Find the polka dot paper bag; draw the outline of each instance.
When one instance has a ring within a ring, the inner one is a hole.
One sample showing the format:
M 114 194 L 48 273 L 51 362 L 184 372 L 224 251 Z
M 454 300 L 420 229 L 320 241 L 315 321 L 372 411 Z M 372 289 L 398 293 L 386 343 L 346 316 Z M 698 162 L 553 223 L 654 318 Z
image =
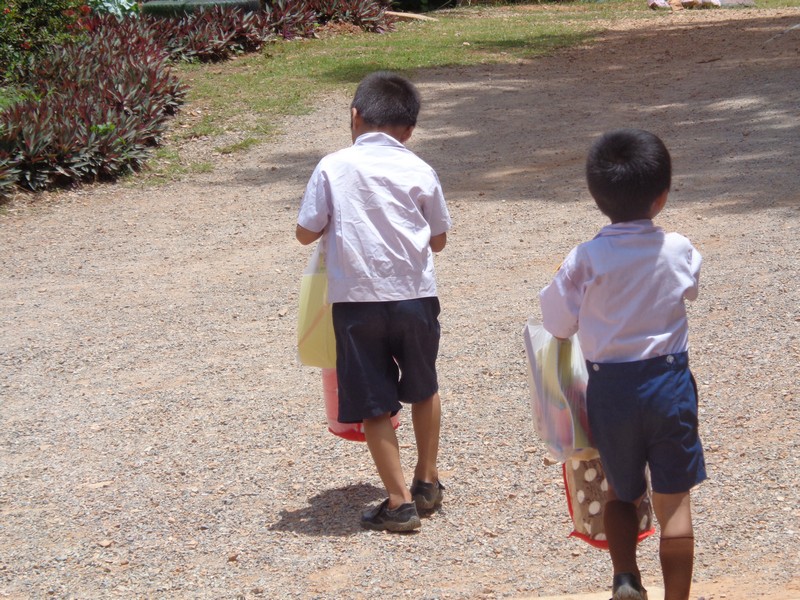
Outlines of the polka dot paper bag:
M 603 514 L 607 497 L 608 485 L 599 457 L 589 460 L 569 459 L 562 466 L 569 512 L 573 522 L 573 532 L 569 535 L 577 537 L 598 548 L 607 549 L 608 545 L 603 524 Z M 648 491 L 638 508 L 639 526 L 639 542 L 655 532 L 648 477 Z

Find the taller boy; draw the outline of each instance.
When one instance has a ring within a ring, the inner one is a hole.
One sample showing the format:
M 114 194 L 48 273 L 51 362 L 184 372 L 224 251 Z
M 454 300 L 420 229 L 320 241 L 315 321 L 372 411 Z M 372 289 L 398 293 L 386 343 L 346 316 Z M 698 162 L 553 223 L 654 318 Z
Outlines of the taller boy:
M 662 141 L 650 132 L 627 128 L 605 134 L 591 147 L 586 167 L 588 188 L 600 210 L 612 221 L 595 238 L 576 247 L 564 261 L 554 279 L 540 294 L 544 327 L 556 337 L 566 338 L 577 332 L 588 367 L 587 407 L 591 433 L 610 484 L 609 499 L 604 512 L 604 524 L 614 571 L 612 600 L 646 600 L 636 559 L 638 529 L 636 505 L 646 491 L 645 469 L 649 465 L 653 492 L 653 506 L 661 528 L 660 555 L 666 600 L 688 600 L 693 568 L 693 534 L 689 490 L 707 477 L 698 430 L 696 386 L 688 366 L 688 327 L 685 301 L 697 298 L 701 256 L 688 239 L 676 233 L 666 233 L 651 221 L 665 206 L 671 182 L 671 158 Z
M 367 444 L 389 498 L 361 516 L 362 527 L 381 530 L 409 531 L 420 527 L 419 513 L 440 507 L 444 488 L 439 481 L 437 464 L 441 415 L 436 368 L 440 334 L 438 301 L 432 253 L 442 251 L 451 222 L 438 177 L 432 168 L 404 146 L 416 124 L 420 106 L 420 94 L 407 79 L 388 72 L 376 72 L 364 78 L 357 88 L 351 107 L 352 146 L 323 157 L 312 174 L 299 210 L 296 238 L 307 245 L 322 237 L 336 340 L 340 423 L 363 422 Z M 411 404 L 418 458 L 410 491 L 407 487 L 391 417 L 401 409 L 401 402 Z

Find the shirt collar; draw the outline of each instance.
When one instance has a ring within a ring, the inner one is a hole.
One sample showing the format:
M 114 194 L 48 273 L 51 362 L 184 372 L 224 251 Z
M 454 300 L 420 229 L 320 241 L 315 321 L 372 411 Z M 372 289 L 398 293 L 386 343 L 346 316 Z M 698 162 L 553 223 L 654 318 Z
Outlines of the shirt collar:
M 394 146 L 404 148 L 404 145 L 393 137 L 383 132 L 376 131 L 362 134 L 355 141 L 353 145 L 379 145 Z
M 603 237 L 617 235 L 642 234 L 655 232 L 660 230 L 660 227 L 655 226 L 651 218 L 631 221 L 621 222 L 607 225 L 601 229 L 595 237 Z

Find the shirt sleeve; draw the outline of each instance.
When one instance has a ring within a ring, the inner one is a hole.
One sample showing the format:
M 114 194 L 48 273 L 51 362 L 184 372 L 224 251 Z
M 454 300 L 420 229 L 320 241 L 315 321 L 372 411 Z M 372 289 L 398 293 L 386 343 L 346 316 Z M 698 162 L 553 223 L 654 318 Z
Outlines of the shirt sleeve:
M 298 218 L 298 225 L 312 232 L 319 232 L 326 228 L 330 218 L 329 188 L 321 162 L 316 167 L 309 180 L 300 207 Z
M 684 292 L 684 298 L 690 301 L 694 300 L 698 297 L 700 272 L 702 261 L 702 257 L 699 251 L 690 244 L 689 243 L 688 258 L 690 275 L 694 283 Z
M 568 338 L 577 332 L 579 323 L 578 315 L 581 303 L 581 293 L 579 288 L 574 284 L 572 276 L 576 263 L 576 250 L 573 250 L 564 261 L 551 282 L 539 294 L 541 309 L 543 318 L 542 323 L 544 328 L 555 337 Z
M 437 175 L 433 174 L 435 184 L 430 197 L 422 206 L 423 215 L 430 227 L 432 237 L 450 231 L 451 225 L 451 218 L 445 200 L 442 188 Z

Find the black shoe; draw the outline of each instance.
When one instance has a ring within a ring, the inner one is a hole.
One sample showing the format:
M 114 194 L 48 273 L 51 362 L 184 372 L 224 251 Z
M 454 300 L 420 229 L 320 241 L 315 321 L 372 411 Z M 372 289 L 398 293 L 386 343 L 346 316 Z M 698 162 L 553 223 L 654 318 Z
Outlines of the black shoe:
M 612 588 L 613 592 L 613 596 L 611 600 L 647 600 L 647 594 L 646 590 L 642 585 L 639 577 L 632 573 L 620 573 L 614 575 Z
M 367 529 L 378 530 L 386 530 L 396 532 L 412 531 L 421 527 L 421 523 L 417 511 L 415 504 L 412 502 L 402 504 L 395 509 L 388 509 L 389 499 L 386 499 L 378 506 L 365 512 L 361 518 L 361 526 Z
M 435 510 L 441 506 L 443 499 L 444 486 L 438 481 L 434 483 L 429 483 L 414 479 L 411 486 L 410 491 L 418 512 L 429 512 Z

